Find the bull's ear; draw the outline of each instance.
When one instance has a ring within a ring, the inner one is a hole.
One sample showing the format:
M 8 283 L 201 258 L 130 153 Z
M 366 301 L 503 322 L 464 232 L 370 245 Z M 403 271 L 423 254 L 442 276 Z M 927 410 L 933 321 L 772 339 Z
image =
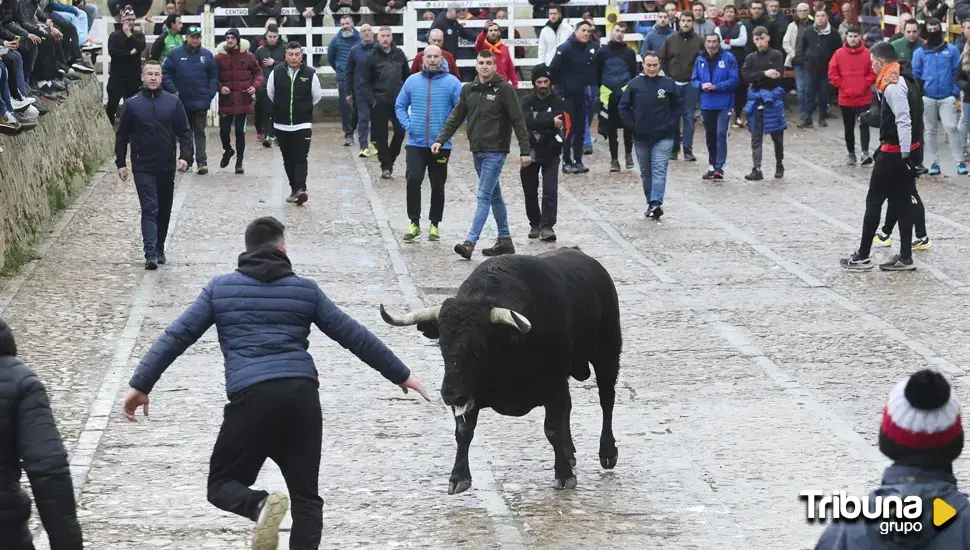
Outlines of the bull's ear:
M 438 339 L 439 335 L 439 331 L 438 326 L 436 322 L 421 322 L 416 325 L 418 330 L 423 334 L 426 338 L 434 340 Z

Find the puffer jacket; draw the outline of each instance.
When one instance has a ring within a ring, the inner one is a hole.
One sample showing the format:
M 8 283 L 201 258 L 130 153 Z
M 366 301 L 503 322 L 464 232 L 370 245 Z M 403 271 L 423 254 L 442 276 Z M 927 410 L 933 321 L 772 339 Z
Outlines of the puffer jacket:
M 763 134 L 770 134 L 788 129 L 784 103 L 785 92 L 782 87 L 771 89 L 756 89 L 752 87 L 748 89 L 747 100 L 744 110 L 749 120 L 754 120 L 756 111 L 762 106 L 764 107 L 764 117 Z M 755 125 L 749 123 L 749 130 L 754 131 Z
M 213 97 L 218 93 L 219 73 L 213 54 L 208 50 L 201 47 L 196 50 L 192 51 L 186 43 L 170 52 L 162 66 L 163 72 L 163 88 L 170 93 L 178 93 L 179 98 L 187 111 L 208 110 Z
M 348 60 L 347 79 L 353 86 L 353 93 L 355 96 L 359 93 L 363 79 L 363 74 L 364 63 L 376 45 L 376 41 L 362 42 L 351 49 Z M 364 97 L 358 97 L 357 100 L 360 100 Z
M 344 81 L 347 77 L 347 70 L 351 49 L 362 42 L 358 29 L 354 29 L 350 37 L 344 37 L 339 30 L 329 43 L 327 51 L 327 56 L 328 62 L 334 70 L 339 81 Z
M 248 51 L 250 44 L 248 40 L 240 39 L 238 51 L 230 53 L 225 50 L 225 41 L 218 46 L 215 61 L 218 68 L 219 80 L 219 115 L 230 115 L 249 114 L 254 112 L 253 94 L 247 91 L 251 87 L 259 89 L 263 82 L 262 71 L 254 55 Z M 220 90 L 224 87 L 229 88 L 229 94 L 223 95 Z
M 279 249 L 267 246 L 240 254 L 237 271 L 212 278 L 196 299 L 165 331 L 154 343 L 142 359 L 129 382 L 131 387 L 148 394 L 165 370 L 215 323 L 224 360 L 227 396 L 264 381 L 284 378 L 319 379 L 312 356 L 308 352 L 311 325 L 315 325 L 323 332 L 395 384 L 403 383 L 410 375 L 410 371 L 376 336 L 333 303 L 314 281 L 295 275 L 288 257 Z
M 432 72 L 425 68 L 420 72 L 408 77 L 396 99 L 395 110 L 397 118 L 408 134 L 407 146 L 427 148 L 433 144 L 440 130 L 445 124 L 451 112 L 459 102 L 462 86 L 461 81 L 443 67 L 439 67 L 436 71 Z M 453 146 L 450 139 L 441 146 L 447 150 Z
M 838 105 L 855 108 L 871 105 L 872 99 L 871 87 L 875 83 L 876 75 L 871 68 L 871 58 L 869 50 L 860 44 L 858 48 L 851 48 L 847 45 L 837 50 L 829 64 L 828 73 L 829 80 L 832 86 L 838 89 Z
M 27 525 L 31 512 L 31 499 L 21 486 L 22 473 L 26 472 L 41 520 L 46 531 L 51 550 L 83 550 L 82 532 L 77 519 L 74 492 L 67 454 L 54 420 L 45 386 L 33 371 L 16 356 L 17 352 L 12 330 L 0 320 L 0 546 L 6 550 L 26 550 L 34 548 Z
M 582 43 L 574 35 L 558 47 L 552 62 L 549 66 L 551 79 L 556 88 L 561 91 L 564 96 L 570 97 L 585 93 L 586 86 L 595 84 L 596 75 L 593 59 L 600 46 L 591 36 L 588 42 Z
M 960 65 L 960 53 L 953 45 L 944 42 L 935 48 L 925 44 L 914 53 L 912 63 L 914 76 L 920 81 L 926 97 L 939 100 L 952 96 L 959 97 L 959 91 L 955 82 L 957 71 Z
M 921 529 L 904 534 L 894 534 L 881 535 L 879 522 L 834 522 L 827 525 L 814 550 L 949 550 L 970 548 L 970 502 L 967 495 L 958 489 L 956 479 L 950 472 L 936 471 L 907 466 L 893 465 L 885 470 L 881 486 L 870 494 L 870 502 L 880 495 L 883 499 L 893 496 L 903 499 L 908 496 L 919 496 L 922 500 Z M 933 525 L 933 503 L 936 498 L 941 498 L 956 510 L 956 516 L 940 529 Z

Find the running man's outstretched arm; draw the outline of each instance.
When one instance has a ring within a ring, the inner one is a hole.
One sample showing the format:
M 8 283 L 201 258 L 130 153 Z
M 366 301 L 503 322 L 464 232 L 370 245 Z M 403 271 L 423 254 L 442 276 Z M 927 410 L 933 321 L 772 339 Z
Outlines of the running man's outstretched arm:
M 193 303 L 176 319 L 154 343 L 142 359 L 129 382 L 131 387 L 145 394 L 149 393 L 167 368 L 211 327 L 215 319 L 211 301 L 211 283 L 203 290 Z

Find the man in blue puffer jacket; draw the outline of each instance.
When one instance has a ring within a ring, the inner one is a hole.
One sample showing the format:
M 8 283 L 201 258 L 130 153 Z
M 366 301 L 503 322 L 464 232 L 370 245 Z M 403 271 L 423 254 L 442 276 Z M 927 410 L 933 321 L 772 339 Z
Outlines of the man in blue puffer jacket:
M 965 165 L 961 166 L 963 162 L 963 149 L 960 143 L 956 107 L 960 92 L 956 84 L 956 75 L 960 65 L 960 52 L 954 45 L 944 42 L 941 22 L 937 19 L 929 19 L 926 24 L 927 38 L 923 45 L 914 52 L 912 63 L 914 75 L 924 90 L 923 102 L 924 106 L 923 118 L 925 146 L 924 161 L 931 161 L 928 175 L 937 175 L 941 174 L 938 141 L 938 128 L 941 121 L 947 136 L 952 158 L 960 174 L 966 174 Z
M 424 51 L 422 72 L 411 75 L 406 81 L 396 99 L 395 114 L 407 132 L 406 159 L 407 207 L 410 226 L 403 239 L 409 243 L 420 235 L 421 188 L 426 170 L 431 186 L 431 195 L 429 240 L 436 241 L 440 239 L 438 226 L 443 216 L 445 183 L 447 179 L 447 168 L 452 146 L 450 139 L 444 143 L 437 154 L 433 154 L 430 148 L 455 106 L 459 103 L 462 83 L 443 66 L 444 59 L 442 51 L 438 46 L 430 45 Z
M 162 67 L 163 77 L 163 88 L 167 91 L 178 95 L 184 107 L 194 136 L 195 150 L 195 158 L 198 174 L 203 175 L 208 172 L 206 150 L 206 116 L 212 101 L 218 90 L 218 70 L 212 53 L 202 46 L 201 26 L 194 24 L 189 29 L 184 43 L 169 52 Z
M 347 14 L 340 17 L 340 25 L 341 29 L 330 42 L 327 51 L 327 58 L 330 65 L 335 70 L 338 89 L 338 102 L 342 127 L 345 137 L 345 146 L 352 146 L 354 142 L 354 128 L 352 124 L 352 106 L 346 99 L 353 95 L 348 78 L 348 68 L 351 49 L 362 42 L 360 34 L 354 27 L 354 21 L 351 15 Z
M 706 180 L 722 180 L 727 153 L 727 135 L 730 123 L 730 117 L 734 104 L 735 91 L 740 83 L 740 75 L 737 60 L 729 51 L 722 49 L 719 35 L 712 32 L 705 37 L 705 52 L 696 59 L 690 85 L 700 90 L 700 104 L 706 136 L 706 141 L 708 152 L 709 170 L 702 178 Z
M 660 76 L 660 57 L 654 52 L 649 52 L 642 58 L 643 73 L 631 80 L 624 91 L 618 107 L 623 124 L 633 130 L 634 147 L 638 160 L 643 189 L 649 207 L 644 216 L 659 220 L 663 213 L 662 207 L 666 183 L 667 168 L 673 148 L 677 124 L 682 111 L 680 96 L 676 83 L 670 77 Z
M 318 485 L 322 430 L 318 372 L 308 349 L 312 324 L 406 392 L 411 388 L 427 399 L 426 392 L 409 370 L 375 335 L 335 305 L 313 280 L 297 276 L 286 253 L 283 225 L 273 217 L 261 217 L 250 223 L 245 232 L 246 251 L 239 256 L 237 270 L 213 278 L 196 299 L 159 337 L 142 359 L 131 378 L 123 406 L 126 417 L 133 422 L 137 408 L 142 407 L 147 417 L 149 394 L 165 370 L 215 323 L 223 355 L 228 399 L 221 428 L 209 463 L 208 500 L 219 508 L 257 522 L 252 548 L 276 548 L 279 526 L 292 499 L 291 548 L 318 548 L 321 540 L 322 506 Z M 291 493 L 255 491 L 250 488 L 268 456 L 279 466 Z

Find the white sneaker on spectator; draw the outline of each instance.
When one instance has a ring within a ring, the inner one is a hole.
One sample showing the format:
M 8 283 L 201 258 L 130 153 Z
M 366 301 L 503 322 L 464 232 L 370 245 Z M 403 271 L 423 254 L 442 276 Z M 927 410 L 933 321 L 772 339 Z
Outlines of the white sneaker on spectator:
M 71 65 L 71 69 L 72 68 L 79 72 L 86 73 L 90 74 L 95 72 L 95 69 L 90 65 L 83 61 L 77 61 Z
M 0 130 L 11 130 L 15 131 L 19 130 L 21 126 L 20 122 L 16 119 L 13 113 L 8 112 L 0 118 Z
M 38 109 L 32 105 L 29 105 L 22 113 L 25 118 L 32 119 L 39 118 L 40 114 Z
M 95 43 L 89 39 L 88 43 L 80 48 L 82 52 L 93 52 L 102 50 L 102 45 Z
M 31 104 L 25 101 L 14 98 L 11 98 L 11 104 L 14 111 L 20 111 L 25 109 L 31 105 Z

